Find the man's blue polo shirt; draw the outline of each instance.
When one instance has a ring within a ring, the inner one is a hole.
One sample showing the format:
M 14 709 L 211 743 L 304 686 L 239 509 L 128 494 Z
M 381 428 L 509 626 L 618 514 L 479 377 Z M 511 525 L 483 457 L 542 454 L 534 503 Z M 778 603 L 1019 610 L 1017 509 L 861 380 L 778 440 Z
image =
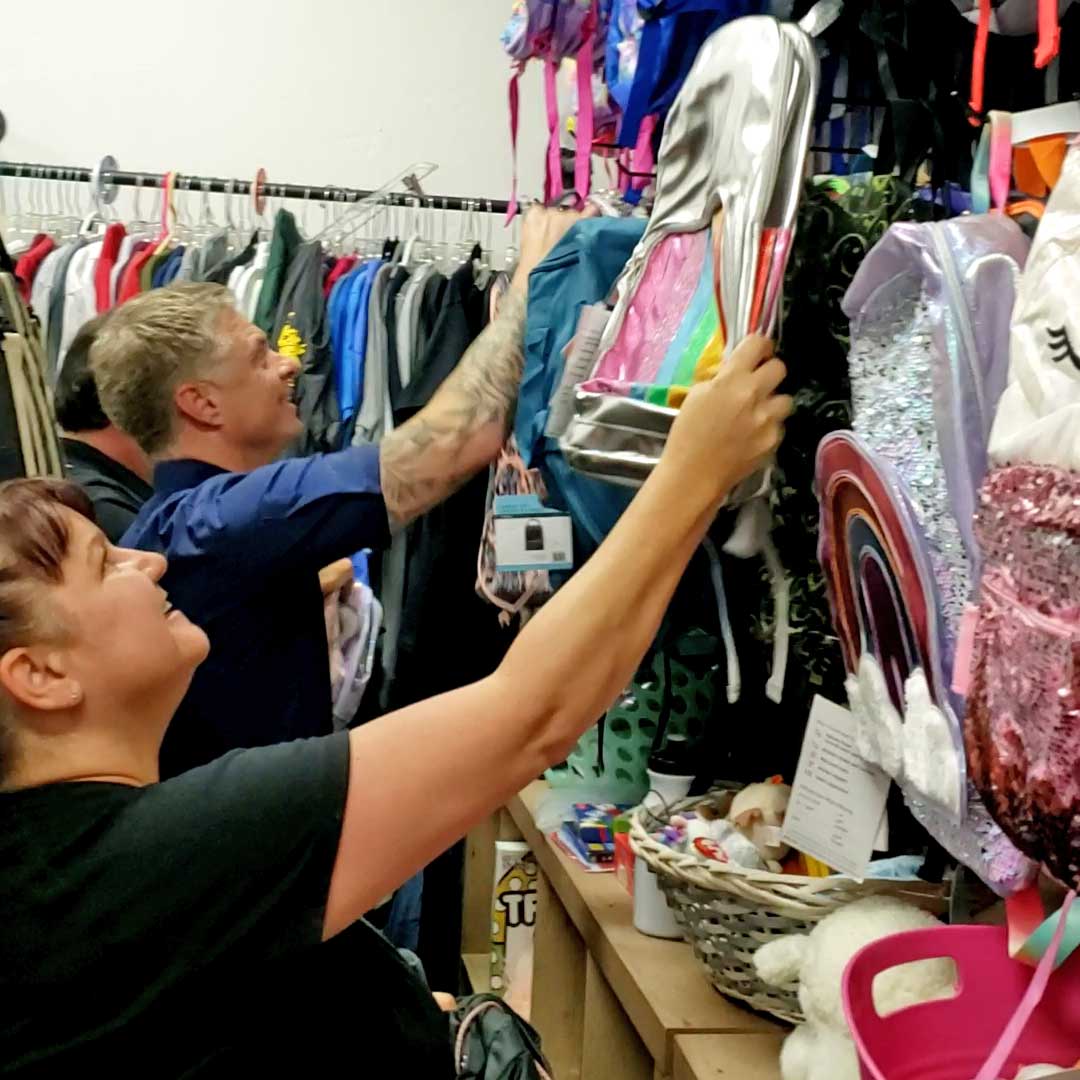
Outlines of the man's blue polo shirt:
M 163 779 L 210 761 L 231 750 L 326 734 L 332 730 L 329 660 L 318 570 L 365 547 L 378 548 L 389 545 L 389 526 L 380 484 L 378 448 L 364 445 L 332 454 L 285 460 L 245 473 L 229 473 L 202 461 L 184 460 L 159 463 L 154 472 L 154 493 L 122 540 L 125 546 L 164 553 L 170 563 L 163 584 L 173 604 L 207 632 L 212 648 L 167 732 L 160 757 Z

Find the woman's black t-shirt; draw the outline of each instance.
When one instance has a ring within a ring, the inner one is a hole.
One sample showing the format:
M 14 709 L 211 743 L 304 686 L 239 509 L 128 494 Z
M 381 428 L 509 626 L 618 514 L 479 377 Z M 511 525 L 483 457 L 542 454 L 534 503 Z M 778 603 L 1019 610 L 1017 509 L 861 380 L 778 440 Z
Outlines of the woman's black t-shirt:
M 146 789 L 90 782 L 56 784 L 0 796 L 0 1076 L 206 1077 L 255 1075 L 451 1077 L 453 1073 L 448 1022 L 390 944 L 362 921 L 325 943 L 321 941 L 324 910 L 341 829 L 349 766 L 349 739 L 343 734 L 238 752 Z

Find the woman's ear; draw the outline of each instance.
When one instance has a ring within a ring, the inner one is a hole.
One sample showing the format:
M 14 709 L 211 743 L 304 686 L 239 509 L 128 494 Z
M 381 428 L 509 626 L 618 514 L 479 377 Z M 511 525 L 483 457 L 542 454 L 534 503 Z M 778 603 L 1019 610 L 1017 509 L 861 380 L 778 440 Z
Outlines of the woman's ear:
M 22 706 L 42 712 L 54 712 L 71 709 L 82 703 L 83 690 L 79 682 L 68 675 L 62 654 L 44 647 L 33 646 L 10 649 L 0 657 L 0 685 Z

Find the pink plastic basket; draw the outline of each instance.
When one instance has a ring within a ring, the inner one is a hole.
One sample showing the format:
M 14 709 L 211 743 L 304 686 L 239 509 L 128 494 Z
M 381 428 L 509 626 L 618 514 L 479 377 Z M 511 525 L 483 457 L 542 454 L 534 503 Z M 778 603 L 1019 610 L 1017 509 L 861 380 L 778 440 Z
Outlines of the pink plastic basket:
M 857 1047 L 863 1080 L 974 1080 L 1016 1013 L 1034 977 L 1034 968 L 1009 958 L 1007 930 L 997 927 L 956 926 L 906 932 L 884 938 L 862 949 L 849 963 L 843 981 L 844 1009 Z M 1022 1065 L 1048 1063 L 1071 1067 L 1080 1059 L 1080 953 L 1078 949 L 1050 978 L 1044 994 L 998 1075 L 1011 1078 Z M 882 1018 L 875 1009 L 871 992 L 875 976 L 884 971 L 910 962 L 943 957 L 954 959 L 959 977 L 956 998 L 919 1004 Z

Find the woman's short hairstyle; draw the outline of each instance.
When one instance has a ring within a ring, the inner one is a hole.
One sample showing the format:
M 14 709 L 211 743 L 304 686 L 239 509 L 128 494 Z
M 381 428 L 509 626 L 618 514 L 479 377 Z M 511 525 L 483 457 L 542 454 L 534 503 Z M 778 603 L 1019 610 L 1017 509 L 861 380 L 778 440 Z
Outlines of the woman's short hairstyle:
M 69 551 L 70 531 L 64 510 L 72 510 L 94 521 L 92 503 L 80 488 L 67 481 L 40 478 L 15 480 L 0 484 L 0 656 L 13 648 L 62 638 L 64 630 L 62 623 L 44 600 L 39 587 L 59 584 L 63 578 L 63 563 Z M 0 691 L 0 784 L 9 771 L 14 750 L 11 704 L 6 694 Z

